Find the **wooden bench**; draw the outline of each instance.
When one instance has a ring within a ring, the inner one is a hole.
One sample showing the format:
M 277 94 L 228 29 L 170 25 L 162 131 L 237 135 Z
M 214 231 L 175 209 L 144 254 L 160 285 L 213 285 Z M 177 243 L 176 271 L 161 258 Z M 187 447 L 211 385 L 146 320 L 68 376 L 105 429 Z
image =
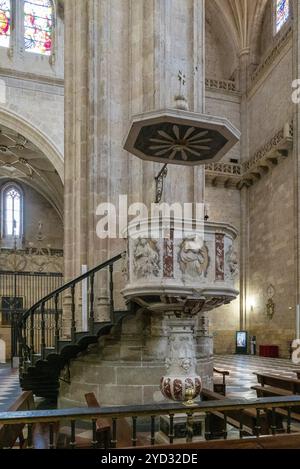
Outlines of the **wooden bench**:
M 272 386 L 265 386 L 255 385 L 257 386 L 252 386 L 251 389 L 256 391 L 257 395 L 258 398 L 265 397 L 275 397 L 290 396 L 294 394 L 290 391 Z
M 210 450 L 219 449 L 271 449 L 299 449 L 300 445 L 300 434 L 288 434 L 290 435 L 267 436 L 263 436 L 259 438 L 244 439 L 238 440 L 230 440 L 206 441 L 186 444 L 184 443 L 172 445 L 157 445 L 149 447 L 139 447 L 145 450 L 158 450 L 193 450 L 197 449 L 201 450 L 212 449 Z
M 96 438 L 97 442 L 100 447 L 104 447 L 104 449 L 108 449 L 111 445 L 111 420 L 104 418 L 99 418 L 96 423 Z M 94 393 L 86 393 L 85 397 L 88 407 L 96 408 L 101 406 L 98 402 Z
M 229 424 L 235 428 L 240 429 L 243 423 L 243 435 L 256 435 L 257 417 L 256 409 L 248 409 L 242 412 L 238 411 L 230 411 L 226 413 L 227 421 Z M 212 412 L 206 416 L 207 439 L 215 439 L 224 436 L 225 431 L 224 426 L 224 414 L 220 412 Z M 260 433 L 267 436 L 270 432 L 270 426 L 268 416 L 266 412 L 261 412 L 260 417 Z M 203 401 L 207 401 L 224 400 L 224 396 L 206 389 L 203 389 L 202 396 Z M 276 424 L 281 428 L 280 421 Z
M 26 444 L 23 432 L 25 425 L 23 424 L 19 424 L 17 425 L 0 425 L 0 449 L 9 448 L 13 448 L 16 444 L 17 440 L 19 440 L 19 445 L 21 449 L 25 447 Z M 23 393 L 8 410 L 8 412 L 28 411 L 35 409 L 33 394 L 29 391 Z
M 293 394 L 300 394 L 300 380 L 296 379 L 283 377 L 270 374 L 260 373 L 255 373 L 253 374 L 257 376 L 258 382 L 262 387 L 267 386 L 271 386 L 277 388 L 283 389 L 287 391 L 289 391 Z
M 99 439 L 99 444 L 104 443 L 104 446 L 107 450 L 111 445 L 111 437 L 112 419 L 106 419 L 102 418 L 97 420 L 97 436 Z M 117 437 L 118 447 L 130 446 L 132 442 L 131 437 L 132 431 L 130 426 L 125 418 L 120 418 L 117 422 Z M 89 407 L 101 407 L 94 393 L 89 393 L 84 396 Z
M 217 374 L 222 375 L 222 383 L 218 383 L 214 382 L 214 392 L 221 394 L 224 396 L 226 396 L 226 377 L 230 375 L 231 374 L 227 371 L 219 370 L 215 368 L 212 370 Z

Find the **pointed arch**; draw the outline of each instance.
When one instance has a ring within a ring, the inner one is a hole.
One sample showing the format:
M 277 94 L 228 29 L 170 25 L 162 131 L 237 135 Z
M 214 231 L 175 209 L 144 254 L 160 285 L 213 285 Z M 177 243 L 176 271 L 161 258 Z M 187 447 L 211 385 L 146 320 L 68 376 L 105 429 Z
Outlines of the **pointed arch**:
M 1 237 L 8 239 L 16 239 L 20 240 L 23 238 L 24 230 L 24 194 L 21 186 L 14 181 L 9 181 L 1 187 Z
M 40 149 L 47 158 L 50 161 L 60 177 L 62 184 L 64 180 L 64 161 L 63 156 L 53 141 L 39 129 L 17 114 L 2 108 L 0 108 L 0 124 L 1 124 L 14 130 L 22 135 Z

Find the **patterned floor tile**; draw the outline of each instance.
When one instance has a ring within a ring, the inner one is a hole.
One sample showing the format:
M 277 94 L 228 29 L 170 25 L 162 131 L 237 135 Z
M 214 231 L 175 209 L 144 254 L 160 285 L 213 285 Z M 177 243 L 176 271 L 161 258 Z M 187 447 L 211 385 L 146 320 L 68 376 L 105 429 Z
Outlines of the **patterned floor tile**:
M 18 370 L 13 369 L 8 365 L 2 365 L 1 363 L 0 368 L 0 412 L 7 411 L 10 406 L 14 403 L 21 393 L 21 391 L 19 383 L 19 379 Z

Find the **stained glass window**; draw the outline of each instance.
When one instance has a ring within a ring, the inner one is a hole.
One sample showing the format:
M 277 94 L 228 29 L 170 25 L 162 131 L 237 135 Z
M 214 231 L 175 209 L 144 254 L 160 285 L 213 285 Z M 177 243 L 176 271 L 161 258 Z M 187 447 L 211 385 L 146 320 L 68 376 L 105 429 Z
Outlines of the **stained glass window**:
M 53 34 L 53 8 L 52 1 L 48 0 L 24 0 L 24 14 L 25 36 L 25 49 L 29 52 L 47 55 L 51 55 Z
M 290 4 L 289 0 L 276 0 L 276 33 L 278 33 L 283 26 L 287 21 L 289 19 L 290 9 Z
M 9 47 L 10 41 L 11 23 L 10 0 L 0 0 L 0 46 L 5 47 Z
M 5 235 L 9 237 L 14 237 L 18 238 L 21 237 L 21 204 L 22 200 L 21 194 L 17 188 L 12 185 L 5 190 L 4 195 L 4 217 Z

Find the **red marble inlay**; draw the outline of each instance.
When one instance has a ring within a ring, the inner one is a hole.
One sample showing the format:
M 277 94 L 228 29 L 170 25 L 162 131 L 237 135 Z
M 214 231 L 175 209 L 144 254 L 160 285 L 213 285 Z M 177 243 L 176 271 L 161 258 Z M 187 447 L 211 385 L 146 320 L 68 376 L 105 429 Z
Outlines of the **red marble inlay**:
M 216 280 L 223 281 L 224 281 L 225 277 L 224 267 L 225 261 L 224 237 L 224 235 L 222 234 L 216 234 L 216 243 L 215 241 L 216 249 Z
M 174 231 L 172 228 L 170 231 L 170 238 L 165 238 L 164 241 L 164 246 L 163 265 L 163 274 L 165 278 L 173 278 L 174 276 Z

